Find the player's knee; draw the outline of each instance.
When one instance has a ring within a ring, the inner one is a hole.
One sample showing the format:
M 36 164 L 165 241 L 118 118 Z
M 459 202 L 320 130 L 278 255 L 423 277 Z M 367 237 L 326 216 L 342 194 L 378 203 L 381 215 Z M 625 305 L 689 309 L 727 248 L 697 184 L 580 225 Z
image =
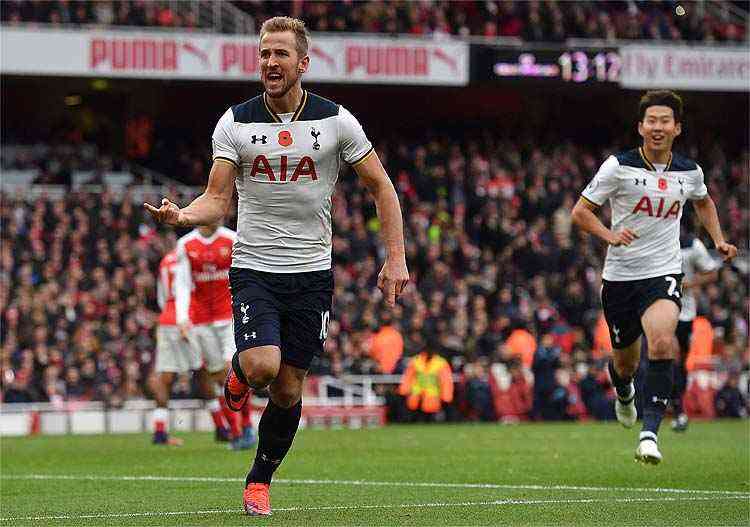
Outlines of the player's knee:
M 648 355 L 650 360 L 666 360 L 674 358 L 675 346 L 675 339 L 671 334 L 663 333 L 655 336 L 649 343 Z
M 273 402 L 278 406 L 284 408 L 290 408 L 296 404 L 301 398 L 301 391 L 300 387 L 287 385 L 272 384 L 270 389 Z
M 239 359 L 240 365 L 247 381 L 250 386 L 255 389 L 261 389 L 265 388 L 271 384 L 278 374 L 279 369 L 279 365 L 273 358 L 264 354 L 254 353 L 239 353 Z

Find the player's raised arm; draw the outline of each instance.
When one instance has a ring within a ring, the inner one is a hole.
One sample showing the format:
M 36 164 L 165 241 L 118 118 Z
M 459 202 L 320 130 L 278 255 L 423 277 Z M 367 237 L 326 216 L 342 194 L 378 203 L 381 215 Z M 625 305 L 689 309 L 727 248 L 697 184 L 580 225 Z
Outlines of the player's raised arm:
M 186 207 L 181 209 L 177 205 L 166 198 L 162 200 L 161 206 L 157 208 L 145 202 L 144 207 L 153 217 L 156 221 L 182 227 L 196 226 L 213 224 L 219 221 L 227 214 L 233 195 L 234 183 L 237 172 L 236 165 L 224 159 L 215 159 L 209 175 L 209 180 L 205 191 Z
M 712 198 L 708 194 L 701 199 L 693 201 L 693 205 L 697 215 L 712 239 L 717 249 L 722 256 L 724 261 L 731 261 L 737 254 L 737 250 L 736 246 L 726 242 L 719 221 L 716 207 Z
M 377 213 L 382 225 L 382 239 L 386 247 L 386 259 L 383 267 L 378 277 L 378 287 L 383 291 L 388 305 L 394 305 L 397 297 L 401 294 L 409 279 L 408 271 L 405 258 L 405 249 L 403 231 L 403 219 L 397 194 L 377 155 L 374 150 L 353 166 L 355 171 L 365 184 L 373 196 L 376 204 Z

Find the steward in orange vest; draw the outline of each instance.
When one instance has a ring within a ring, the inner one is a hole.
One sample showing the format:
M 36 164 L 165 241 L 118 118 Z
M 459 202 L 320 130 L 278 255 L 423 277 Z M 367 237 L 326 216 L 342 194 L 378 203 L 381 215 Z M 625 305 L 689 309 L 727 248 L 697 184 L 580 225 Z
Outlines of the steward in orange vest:
M 426 349 L 410 360 L 399 387 L 399 394 L 406 397 L 407 408 L 412 411 L 420 410 L 425 413 L 434 414 L 440 411 L 443 403 L 452 403 L 454 387 L 451 368 L 446 359 Z

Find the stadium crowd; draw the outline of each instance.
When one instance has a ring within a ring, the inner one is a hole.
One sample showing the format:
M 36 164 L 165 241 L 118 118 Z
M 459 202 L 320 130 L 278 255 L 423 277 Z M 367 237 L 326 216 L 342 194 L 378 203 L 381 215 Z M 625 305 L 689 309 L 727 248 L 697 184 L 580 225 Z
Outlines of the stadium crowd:
M 603 246 L 572 228 L 569 213 L 582 188 L 608 153 L 566 143 L 546 150 L 520 139 L 515 144 L 487 133 L 466 131 L 460 141 L 443 134 L 416 144 L 395 136 L 376 147 L 399 193 L 405 215 L 407 255 L 412 280 L 400 304 L 388 311 L 376 286 L 379 227 L 372 202 L 361 183 L 350 172 L 341 175 L 333 201 L 335 282 L 334 309 L 324 356 L 313 363 L 312 375 L 402 373 L 412 356 L 426 347 L 446 358 L 458 378 L 455 401 L 446 409 L 447 417 L 490 420 L 611 418 L 613 394 L 604 367 L 610 341 L 601 332 L 599 285 Z M 2 308 L 0 361 L 4 401 L 103 400 L 114 406 L 128 399 L 149 396 L 148 380 L 155 346 L 156 300 L 155 274 L 158 261 L 182 233 L 154 225 L 127 189 L 97 193 L 70 189 L 61 198 L 32 198 L 27 194 L 3 194 L 0 209 L 3 242 L 0 257 L 0 304 Z M 707 366 L 726 385 L 718 397 L 717 386 L 700 376 L 692 385 L 685 402 L 690 414 L 706 416 L 744 411 L 737 375 L 748 368 L 747 268 L 723 266 L 717 283 L 706 286 L 699 295 L 699 313 L 710 321 L 715 337 Z M 748 247 L 748 154 L 730 160 L 716 147 L 708 152 L 689 149 L 685 154 L 701 159 L 728 238 L 741 247 Z M 195 394 L 189 376 L 178 381 L 176 397 Z M 394 402 L 392 419 L 408 418 Z M 27 167 L 36 164 L 33 154 L 22 158 Z M 68 152 L 57 147 L 38 152 Z M 389 390 L 390 402 L 399 399 Z
M 257 32 L 262 21 L 278 14 L 290 15 L 303 19 L 311 30 L 323 32 L 358 32 L 444 36 L 513 37 L 536 42 L 555 42 L 573 38 L 652 40 L 719 42 L 743 42 L 746 38 L 746 23 L 734 21 L 724 9 L 706 9 L 701 3 L 658 2 L 638 1 L 580 1 L 568 3 L 554 0 L 510 1 L 386 1 L 380 0 L 319 2 L 315 1 L 269 2 L 242 0 L 231 3 L 251 16 Z M 3 22 L 15 24 L 36 22 L 57 26 L 75 24 L 93 24 L 103 26 L 131 26 L 194 29 L 213 28 L 213 22 L 210 16 L 200 17 L 199 9 L 212 12 L 211 2 L 174 2 L 137 0 L 88 2 L 71 0 L 39 1 L 8 0 L 1 3 Z

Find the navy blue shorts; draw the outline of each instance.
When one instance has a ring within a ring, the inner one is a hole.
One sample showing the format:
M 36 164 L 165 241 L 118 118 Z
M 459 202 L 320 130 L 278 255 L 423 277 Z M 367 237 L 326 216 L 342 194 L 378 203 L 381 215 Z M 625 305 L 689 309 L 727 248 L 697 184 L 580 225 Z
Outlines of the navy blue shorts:
M 282 362 L 307 371 L 314 356 L 322 354 L 332 307 L 333 283 L 333 272 L 329 270 L 295 273 L 272 273 L 233 267 L 228 271 L 232 297 L 235 344 L 238 352 L 259 346 L 274 345 L 281 349 Z
M 676 303 L 679 311 L 682 305 L 681 298 L 683 273 L 630 281 L 611 281 L 603 280 L 601 295 L 604 314 L 609 328 L 611 341 L 614 348 L 621 349 L 628 347 L 640 337 L 643 332 L 641 318 L 647 309 L 656 301 L 662 299 L 670 300 Z

